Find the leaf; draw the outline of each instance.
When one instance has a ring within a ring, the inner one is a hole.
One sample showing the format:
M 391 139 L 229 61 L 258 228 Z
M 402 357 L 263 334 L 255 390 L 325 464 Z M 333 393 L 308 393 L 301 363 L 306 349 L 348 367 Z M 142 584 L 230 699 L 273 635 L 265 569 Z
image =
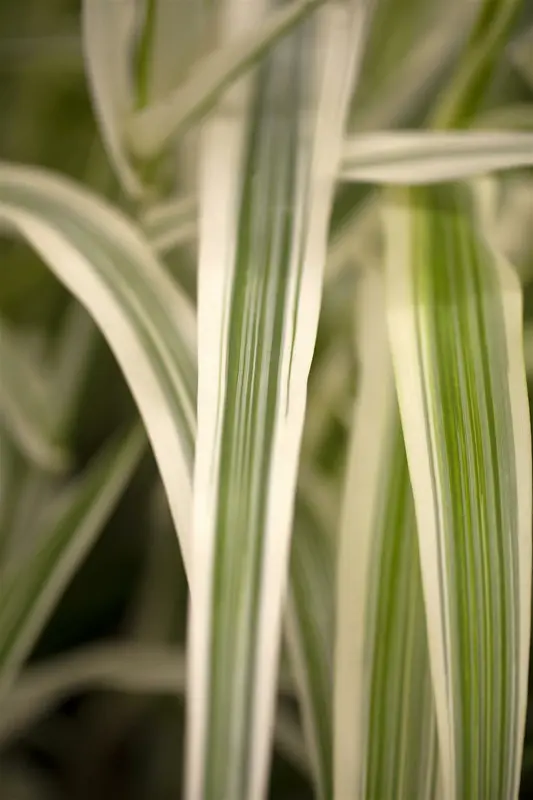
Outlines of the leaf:
M 466 132 L 454 131 L 447 132 L 429 131 L 402 131 L 350 136 L 344 145 L 341 179 L 347 180 L 391 184 L 423 184 L 457 180 L 497 170 L 502 170 L 533 164 L 533 134 L 521 132 L 471 131 Z
M 426 113 L 428 102 L 446 79 L 470 32 L 480 0 L 449 0 L 444 4 L 437 0 L 377 0 L 363 64 L 361 79 L 351 103 L 349 132 L 380 130 L 409 126 Z M 403 23 L 398 25 L 400 15 Z
M 335 799 L 356 798 L 403 800 L 435 798 L 437 783 L 437 754 L 436 729 L 413 500 L 395 392 L 387 334 L 383 280 L 377 272 L 369 271 L 361 278 L 357 308 L 359 364 L 358 394 L 354 408 L 339 541 L 335 667 Z
M 230 84 L 257 62 L 276 41 L 285 36 L 325 0 L 294 0 L 272 11 L 260 27 L 251 30 L 202 58 L 193 68 L 190 75 L 165 99 L 140 111 L 134 115 L 128 127 L 129 137 L 133 151 L 140 157 L 151 157 L 161 152 L 165 144 L 182 129 L 196 121 L 213 106 Z
M 101 135 L 110 160 L 125 191 L 137 199 L 143 192 L 141 183 L 132 165 L 125 143 L 125 123 L 134 105 L 134 89 L 130 71 L 130 57 L 134 39 L 136 16 L 136 0 L 120 0 L 114 3 L 107 0 L 82 0 L 82 31 L 85 61 L 85 70 Z
M 75 693 L 86 690 L 103 689 L 140 694 L 149 693 L 153 694 L 182 695 L 185 689 L 186 660 L 182 648 L 129 643 L 90 645 L 73 653 L 36 664 L 25 669 L 0 705 L 0 744 L 4 745 L 60 701 Z M 307 771 L 307 761 L 302 747 L 300 732 L 290 718 L 280 709 L 276 726 L 276 742 L 281 753 L 300 770 Z
M 193 359 L 196 338 L 194 313 L 188 301 L 154 256 L 147 242 L 124 216 L 76 185 L 40 170 L 0 164 L 0 222 L 21 235 L 38 253 L 56 276 L 87 309 L 107 340 L 122 370 L 142 415 L 163 479 L 186 565 L 192 496 L 190 470 L 194 451 L 196 371 Z
M 164 253 L 180 245 L 196 242 L 197 234 L 197 200 L 193 197 L 184 197 L 154 206 L 147 211 L 141 218 L 141 223 L 146 234 L 156 251 Z
M 464 192 L 458 186 L 404 189 L 388 197 L 385 212 L 387 247 L 388 317 L 395 375 L 417 520 L 445 798 L 517 797 L 527 697 L 531 590 L 531 439 L 522 344 L 522 307 L 520 287 L 514 273 L 489 245 L 481 231 Z
M 501 57 L 514 24 L 519 16 L 523 5 L 521 0 L 481 0 L 478 4 L 477 16 L 464 51 L 456 62 L 454 71 L 435 107 L 431 122 L 433 128 L 467 128 L 485 101 Z
M 297 465 L 305 406 L 306 384 L 316 336 L 329 216 L 346 106 L 358 63 L 365 14 L 359 3 L 324 8 L 324 14 L 279 44 L 264 62 L 255 85 L 236 87 L 234 106 L 244 108 L 247 90 L 253 98 L 245 116 L 229 118 L 221 113 L 206 126 L 202 155 L 203 169 L 199 198 L 200 217 L 198 434 L 195 473 L 195 529 L 193 538 L 192 583 L 195 600 L 191 607 L 190 630 L 191 676 L 188 739 L 188 798 L 224 797 L 254 799 L 264 796 L 268 771 L 274 691 L 278 660 L 281 606 L 285 590 Z M 249 23 L 254 24 L 254 8 L 246 6 Z
M 214 14 L 209 13 L 203 0 L 180 0 L 176 3 L 165 0 L 144 0 L 145 11 L 137 58 L 138 66 L 137 77 L 139 108 L 163 99 L 177 86 L 209 43 Z
M 69 456 L 65 447 L 61 442 L 54 421 L 48 388 L 46 370 L 28 352 L 24 342 L 20 338 L 4 321 L 0 321 L 0 361 L 2 378 L 0 382 L 0 416 L 4 425 L 24 454 L 33 462 L 46 470 L 61 471 L 68 465 Z
M 511 43 L 509 47 L 510 51 L 511 61 L 533 89 L 533 24 L 520 34 L 518 38 Z
M 30 652 L 39 634 L 72 576 L 94 542 L 114 508 L 138 463 L 144 448 L 144 436 L 140 429 L 135 429 L 130 435 L 107 446 L 81 477 L 63 493 L 55 504 L 49 506 L 39 542 L 5 566 L 0 577 L 0 699 L 9 689 L 18 669 Z
M 332 790 L 332 661 L 334 622 L 334 541 L 320 527 L 301 498 L 297 505 L 291 552 L 289 589 L 285 620 L 285 626 L 291 665 L 298 691 L 306 740 L 318 795 L 322 798 L 332 798 Z

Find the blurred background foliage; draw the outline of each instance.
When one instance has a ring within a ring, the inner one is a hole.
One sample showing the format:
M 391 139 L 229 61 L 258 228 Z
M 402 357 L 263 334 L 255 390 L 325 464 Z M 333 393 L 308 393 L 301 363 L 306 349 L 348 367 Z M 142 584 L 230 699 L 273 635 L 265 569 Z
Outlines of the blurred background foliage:
M 184 707 L 177 694 L 131 694 L 90 687 L 65 695 L 10 739 L 0 740 L 0 797 L 4 800 L 174 800 L 180 796 Z M 42 633 L 27 666 L 29 670 L 89 646 L 124 639 L 152 643 L 184 643 L 187 591 L 179 551 L 154 462 L 148 450 L 117 507 Z M 40 165 L 70 176 L 125 207 L 99 139 L 84 76 L 80 32 L 80 0 L 0 0 L 0 159 Z M 450 55 L 440 60 L 441 67 L 402 97 L 402 73 L 416 79 L 416 65 L 409 67 L 421 42 L 431 47 L 430 30 L 439 29 L 440 3 L 432 0 L 380 0 L 360 84 L 352 106 L 350 124 L 353 130 L 422 125 L 436 90 L 443 85 L 454 63 Z M 357 270 L 340 270 L 337 280 L 332 281 L 324 305 L 310 385 L 309 412 L 304 444 L 324 482 L 313 488 L 321 513 L 333 525 L 335 521 L 355 370 L 352 343 L 352 292 Z M 83 345 L 76 368 L 78 385 L 68 422 L 67 436 L 71 460 L 68 474 L 39 481 L 32 494 L 21 478 L 9 499 L 21 490 L 24 536 L 30 536 L 44 502 L 64 480 L 80 473 L 107 439 L 137 417 L 135 407 L 108 347 L 87 318 Z M 57 346 L 73 313 L 73 302 L 52 275 L 24 245 L 1 238 L 0 317 L 25 338 L 29 353 L 45 364 Z M 533 108 L 533 89 L 508 49 L 499 66 L 483 111 L 519 106 Z M 521 214 L 521 231 L 533 228 L 532 172 L 514 173 L 503 184 L 509 200 L 509 225 Z M 276 752 L 270 797 L 300 800 L 313 797 L 305 775 Z M 526 316 L 533 321 L 533 236 L 526 241 L 511 241 L 524 283 Z M 371 186 L 339 188 L 333 220 L 334 229 L 371 195 Z M 533 797 L 533 707 L 530 702 L 522 796 Z M 188 291 L 194 295 L 194 275 L 186 253 L 178 251 L 172 257 L 181 264 L 180 273 Z M 533 4 L 526 0 L 516 35 L 533 22 Z M 527 194 L 515 211 L 512 202 L 518 187 Z M 343 355 L 330 360 L 331 341 Z M 30 468 L 18 453 L 23 476 Z M 296 716 L 296 710 L 289 697 L 287 709 Z

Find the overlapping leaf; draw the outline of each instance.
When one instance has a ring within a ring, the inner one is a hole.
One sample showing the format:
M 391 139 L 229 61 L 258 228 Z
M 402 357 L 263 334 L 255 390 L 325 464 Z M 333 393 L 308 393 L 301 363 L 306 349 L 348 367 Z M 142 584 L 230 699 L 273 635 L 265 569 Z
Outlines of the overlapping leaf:
M 338 562 L 338 595 L 335 676 L 335 799 L 435 799 L 437 786 L 437 757 L 436 732 L 414 507 L 395 392 L 387 337 L 383 280 L 379 274 L 369 271 L 362 279 L 358 308 L 359 380 L 346 478 Z
M 0 221 L 24 237 L 46 262 L 52 271 L 88 310 L 102 331 L 118 361 L 141 412 L 163 477 L 184 557 L 187 562 L 186 538 L 190 531 L 191 484 L 190 471 L 194 449 L 196 372 L 193 357 L 195 350 L 195 318 L 189 302 L 172 281 L 154 256 L 148 244 L 126 218 L 72 183 L 51 176 L 43 171 L 16 166 L 0 165 Z
M 0 574 L 0 695 L 4 695 L 20 665 L 28 655 L 42 627 L 75 571 L 93 543 L 116 504 L 143 452 L 144 436 L 140 429 L 135 429 L 130 435 L 108 446 L 90 466 L 82 477 L 60 496 L 58 502 L 48 507 L 45 519 L 33 523 L 42 523 L 42 534 L 32 542 L 32 547 L 4 565 Z
M 246 87 L 227 100 L 247 112 L 244 117 L 221 115 L 208 126 L 203 152 L 203 181 L 200 192 L 199 365 L 199 418 L 195 486 L 195 524 L 192 583 L 197 597 L 191 608 L 191 700 L 189 731 L 189 798 L 261 798 L 265 793 L 279 643 L 281 605 L 287 570 L 297 462 L 305 404 L 307 378 L 315 341 L 330 204 L 339 153 L 343 117 L 359 52 L 364 8 L 358 3 L 326 8 L 315 29 L 311 23 L 274 48 L 260 68 L 257 82 L 251 90 L 252 105 L 246 105 Z M 248 22 L 255 23 L 253 6 L 246 8 Z
M 522 311 L 520 285 L 511 269 L 494 252 L 481 235 L 466 195 L 455 186 L 405 190 L 389 197 L 386 210 L 389 331 L 408 461 L 414 494 L 439 737 L 444 793 L 447 798 L 517 796 L 527 696 L 531 589 L 531 440 L 522 348 Z
M 488 172 L 533 164 L 533 134 L 525 132 L 469 131 L 438 132 L 434 131 L 402 131 L 386 133 L 374 133 L 366 135 L 354 135 L 347 140 L 344 147 L 341 179 L 348 180 L 394 184 L 420 184 L 459 180 Z

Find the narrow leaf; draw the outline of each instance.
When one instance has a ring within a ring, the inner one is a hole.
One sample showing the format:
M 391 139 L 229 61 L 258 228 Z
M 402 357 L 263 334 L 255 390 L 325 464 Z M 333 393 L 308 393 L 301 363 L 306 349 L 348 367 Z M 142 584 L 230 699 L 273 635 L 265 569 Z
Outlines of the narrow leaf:
M 199 361 L 198 437 L 195 472 L 195 532 L 193 538 L 192 579 L 195 595 L 190 620 L 191 669 L 187 797 L 191 800 L 224 797 L 257 800 L 265 795 L 272 730 L 273 701 L 278 659 L 282 600 L 285 590 L 297 465 L 305 404 L 307 379 L 316 336 L 331 198 L 340 150 L 343 120 L 359 53 L 364 11 L 359 4 L 327 6 L 323 14 L 277 45 L 260 68 L 253 87 L 237 87 L 233 103 L 242 109 L 249 88 L 252 99 L 246 114 L 229 118 L 221 113 L 205 129 L 200 197 Z M 252 6 L 245 10 L 253 18 Z
M 59 702 L 80 691 L 100 689 L 142 694 L 183 695 L 185 688 L 186 659 L 183 650 L 178 648 L 135 643 L 99 644 L 88 646 L 71 654 L 31 666 L 24 670 L 0 705 L 0 744 L 4 745 Z M 281 753 L 299 770 L 307 773 L 308 765 L 299 729 L 280 709 L 276 725 L 276 743 Z
M 115 506 L 139 461 L 144 448 L 144 437 L 141 430 L 135 429 L 130 435 L 108 446 L 89 467 L 82 477 L 60 496 L 58 502 L 49 507 L 40 538 L 36 545 L 7 564 L 0 575 L 0 696 L 5 695 L 18 669 L 27 656 L 72 576 L 92 545 Z
M 197 237 L 197 215 L 198 211 L 196 197 L 185 197 L 152 207 L 143 215 L 141 222 L 144 230 L 152 245 L 157 252 L 166 252 L 178 246 L 195 242 Z
M 285 625 L 291 665 L 298 691 L 306 740 L 318 796 L 324 800 L 333 796 L 332 777 L 332 658 L 334 635 L 334 539 L 323 531 L 301 498 L 297 504 L 290 562 L 290 576 Z
M 443 132 L 431 131 L 403 131 L 353 135 L 345 142 L 340 179 L 345 180 L 392 184 L 423 184 L 457 180 L 497 170 L 502 170 L 533 164 L 533 133 L 519 132 L 475 131 L 462 132 L 458 131 Z
M 173 135 L 185 126 L 190 125 L 213 106 L 230 83 L 235 80 L 259 60 L 276 41 L 287 34 L 307 15 L 325 0 L 294 0 L 271 12 L 261 26 L 248 32 L 245 36 L 229 42 L 218 50 L 207 55 L 195 65 L 190 75 L 178 88 L 162 101 L 138 112 L 128 125 L 131 144 L 137 155 L 144 157 L 156 155 Z
M 339 541 L 337 627 L 335 662 L 335 799 L 356 798 L 403 800 L 435 798 L 437 779 L 436 731 L 414 509 L 396 397 L 387 334 L 383 280 L 379 274 L 369 270 L 361 280 L 357 314 L 359 362 L 358 394 L 354 409 Z
M 510 53 L 512 61 L 528 83 L 533 89 L 533 23 L 514 41 L 510 44 Z
M 28 353 L 27 348 L 14 331 L 4 322 L 0 322 L 0 416 L 4 425 L 22 451 L 32 462 L 46 470 L 58 471 L 65 468 L 68 463 L 68 453 L 59 440 L 56 429 L 47 378 L 41 364 Z
M 531 590 L 531 439 L 522 344 L 522 308 L 520 286 L 512 270 L 488 245 L 461 188 L 441 186 L 403 191 L 388 197 L 386 214 L 389 329 L 400 409 L 415 503 L 440 747 L 444 797 L 517 797 L 527 697 Z
M 82 0 L 82 30 L 86 72 L 96 116 L 109 158 L 125 191 L 137 198 L 142 192 L 142 186 L 132 166 L 125 144 L 125 123 L 133 108 L 134 94 L 131 73 L 131 53 L 134 39 L 136 16 L 136 0 L 120 0 L 114 3 L 107 0 Z
M 106 338 L 123 372 L 141 412 L 161 472 L 186 564 L 188 559 L 186 538 L 190 533 L 192 496 L 190 470 L 194 451 L 196 371 L 193 356 L 195 349 L 195 319 L 190 304 L 154 256 L 148 244 L 128 220 L 103 202 L 68 181 L 55 178 L 43 171 L 17 166 L 0 165 L 0 222 L 17 232 L 36 250 L 57 277 L 87 309 Z

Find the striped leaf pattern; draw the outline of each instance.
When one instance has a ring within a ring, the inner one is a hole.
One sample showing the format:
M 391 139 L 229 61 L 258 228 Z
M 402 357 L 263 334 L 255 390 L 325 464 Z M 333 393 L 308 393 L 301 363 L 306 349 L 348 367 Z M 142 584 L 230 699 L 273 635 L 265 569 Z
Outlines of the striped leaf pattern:
M 297 463 L 305 405 L 306 385 L 316 334 L 331 196 L 340 148 L 343 117 L 356 60 L 361 18 L 348 5 L 333 5 L 316 21 L 302 25 L 293 36 L 276 45 L 259 68 L 255 83 L 237 88 L 233 102 L 247 111 L 241 120 L 221 115 L 207 126 L 202 154 L 203 178 L 200 190 L 199 363 L 198 436 L 196 460 L 192 587 L 197 601 L 191 607 L 190 631 L 191 679 L 189 715 L 188 798 L 225 798 L 253 800 L 264 796 L 267 780 L 283 594 L 285 589 Z
M 95 540 L 119 499 L 144 451 L 145 439 L 142 430 L 136 428 L 129 435 L 111 443 L 87 469 L 80 479 L 70 486 L 48 509 L 47 517 L 40 521 L 42 529 L 34 547 L 7 562 L 0 573 L 0 697 L 5 695 L 19 667 L 31 650 L 38 635 L 72 576 Z
M 424 131 L 391 132 L 354 135 L 348 138 L 343 148 L 342 178 L 346 180 L 393 184 L 421 184 L 458 180 L 493 171 L 533 164 L 533 134 L 525 132 L 487 131 Z
M 333 797 L 332 732 L 332 662 L 335 614 L 334 608 L 335 554 L 334 539 L 330 532 L 324 531 L 303 498 L 298 498 L 296 504 L 291 554 L 285 628 L 291 667 L 298 690 L 306 742 L 314 775 L 317 797 L 323 800 Z
M 143 238 L 126 218 L 100 200 L 66 180 L 54 178 L 44 171 L 18 166 L 0 165 L 0 220 L 25 238 L 57 277 L 88 310 L 106 338 L 122 369 L 143 417 L 163 477 L 186 564 L 188 559 L 186 539 L 190 532 L 192 495 L 190 469 L 194 453 L 196 372 L 193 355 L 196 345 L 195 317 L 188 300 L 172 281 Z
M 55 428 L 50 395 L 47 383 L 47 375 L 38 360 L 29 354 L 23 340 L 4 322 L 0 320 L 0 360 L 2 372 L 2 378 L 0 382 L 0 416 L 5 427 L 10 433 L 23 453 L 34 463 L 42 468 L 55 471 L 64 469 L 67 465 L 69 456 L 61 442 Z
M 482 235 L 466 190 L 453 186 L 406 190 L 388 197 L 386 213 L 389 330 L 403 427 L 416 511 L 440 746 L 444 794 L 448 798 L 508 798 L 517 797 L 527 694 L 531 583 L 531 451 L 529 417 L 522 349 L 522 304 L 519 284 L 512 270 L 494 253 Z
M 0 215 L 4 221 L 23 234 L 48 264 L 54 273 L 89 310 L 113 350 L 136 399 L 154 447 L 179 535 L 186 568 L 190 568 L 187 546 L 190 523 L 187 510 L 192 501 L 192 474 L 196 420 L 195 408 L 196 378 L 195 321 L 191 307 L 168 279 L 146 244 L 127 219 L 70 182 L 54 178 L 42 170 L 3 165 L 0 170 Z M 295 540 L 301 553 L 291 561 L 291 577 L 301 588 L 292 595 L 294 615 L 293 642 L 302 634 L 299 621 L 308 617 L 311 602 L 321 605 L 320 596 L 324 581 L 320 570 L 309 571 L 306 567 L 307 524 L 298 524 Z M 314 725 L 322 727 L 329 724 L 321 711 L 326 701 L 319 694 L 330 691 L 324 681 L 309 698 L 309 717 Z M 301 647 L 310 658 L 328 660 L 320 642 L 308 639 Z M 62 384 L 63 399 L 75 390 Z M 314 527 L 310 547 L 313 552 L 316 531 Z M 316 548 L 327 550 L 327 544 L 316 543 Z M 317 649 L 312 657 L 309 648 L 315 644 Z M 305 569 L 306 579 L 297 576 Z M 72 334 L 78 339 L 77 324 Z M 180 463 L 185 477 L 180 479 Z
M 358 306 L 359 390 L 354 412 L 339 547 L 336 661 L 335 666 L 335 795 L 338 800 L 435 799 L 437 788 L 437 736 L 413 500 L 396 397 L 387 334 L 384 292 L 384 283 L 379 273 L 369 272 L 363 277 Z

